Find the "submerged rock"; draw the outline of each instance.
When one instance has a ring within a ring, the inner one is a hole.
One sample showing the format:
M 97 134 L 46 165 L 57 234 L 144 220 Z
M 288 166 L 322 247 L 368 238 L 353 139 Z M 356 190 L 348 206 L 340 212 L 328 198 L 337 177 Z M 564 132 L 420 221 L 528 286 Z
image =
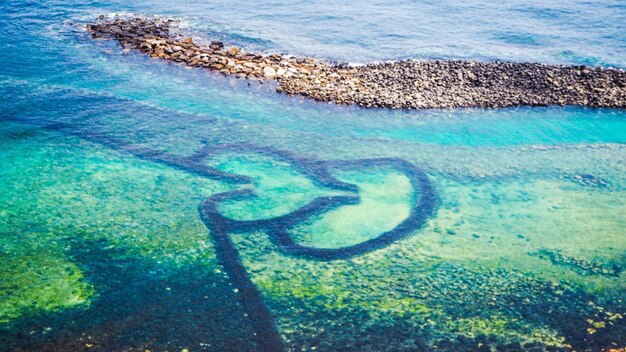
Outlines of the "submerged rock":
M 617 262 L 603 262 L 598 259 L 594 260 L 584 259 L 565 255 L 560 252 L 561 251 L 544 248 L 530 254 L 540 258 L 549 260 L 552 264 L 561 266 L 584 272 L 588 274 L 595 275 L 612 276 L 617 277 L 622 273 L 623 269 Z

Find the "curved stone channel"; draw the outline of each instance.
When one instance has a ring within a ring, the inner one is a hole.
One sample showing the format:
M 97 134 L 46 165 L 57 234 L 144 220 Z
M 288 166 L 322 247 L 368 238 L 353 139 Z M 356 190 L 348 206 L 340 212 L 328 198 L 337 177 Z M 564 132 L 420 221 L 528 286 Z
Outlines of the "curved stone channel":
M 343 196 L 320 196 L 295 210 L 281 216 L 266 219 L 246 221 L 233 219 L 222 214 L 219 209 L 219 204 L 227 200 L 254 197 L 256 190 L 245 187 L 211 196 L 198 207 L 199 215 L 209 231 L 219 261 L 227 272 L 231 282 L 238 291 L 241 302 L 256 332 L 255 340 L 261 350 L 270 352 L 285 350 L 281 338 L 272 316 L 259 291 L 246 271 L 236 247 L 230 237 L 231 233 L 242 232 L 264 231 L 280 252 L 286 255 L 324 261 L 346 259 L 384 248 L 422 228 L 435 213 L 437 205 L 436 193 L 426 174 L 415 165 L 399 158 L 322 161 L 299 157 L 289 152 L 246 144 L 213 146 L 206 146 L 187 157 L 175 156 L 161 151 L 136 146 L 127 142 L 69 124 L 35 122 L 16 118 L 11 120 L 73 135 L 143 159 L 162 164 L 193 174 L 234 184 L 254 186 L 251 177 L 220 170 L 207 164 L 209 159 L 224 153 L 251 153 L 270 157 L 287 163 L 296 170 L 310 178 L 316 184 L 330 189 L 350 193 Z M 414 191 L 418 193 L 410 212 L 402 222 L 392 229 L 381 233 L 377 236 L 352 245 L 335 248 L 318 248 L 297 243 L 289 232 L 293 227 L 316 215 L 347 205 L 360 203 L 359 189 L 356 185 L 342 181 L 332 175 L 331 169 L 342 169 L 365 170 L 379 167 L 390 167 L 407 176 Z
M 626 108 L 626 73 L 623 69 L 580 66 L 551 65 L 532 63 L 457 61 L 407 61 L 384 63 L 375 63 L 355 67 L 337 65 L 311 58 L 300 58 L 276 54 L 268 55 L 249 53 L 237 47 L 225 48 L 222 42 L 213 40 L 208 47 L 202 47 L 194 43 L 193 39 L 174 29 L 172 25 L 174 21 L 155 18 L 116 18 L 110 19 L 100 16 L 97 21 L 86 26 L 94 38 L 114 38 L 127 50 L 138 50 L 155 58 L 176 62 L 194 67 L 201 67 L 245 79 L 261 80 L 265 79 L 278 81 L 279 85 L 275 90 L 292 95 L 302 95 L 316 100 L 370 107 L 403 108 L 408 109 L 472 107 L 493 108 L 513 106 L 525 106 L 572 105 L 596 107 Z

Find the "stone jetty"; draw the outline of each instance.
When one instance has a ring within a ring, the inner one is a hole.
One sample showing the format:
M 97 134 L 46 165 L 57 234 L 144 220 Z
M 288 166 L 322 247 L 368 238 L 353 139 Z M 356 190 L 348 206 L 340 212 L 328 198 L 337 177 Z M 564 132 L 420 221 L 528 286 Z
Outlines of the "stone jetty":
M 243 79 L 264 80 L 274 80 L 278 82 L 277 91 L 292 95 L 302 95 L 316 100 L 370 107 L 399 108 L 410 109 L 472 107 L 491 108 L 521 106 L 575 105 L 597 107 L 626 108 L 626 72 L 621 69 L 580 66 L 550 65 L 531 63 L 461 61 L 406 61 L 386 63 L 375 63 L 359 66 L 338 65 L 312 58 L 291 57 L 278 54 L 267 55 L 247 52 L 235 46 L 227 47 L 219 40 L 203 46 L 196 44 L 192 38 L 173 28 L 174 21 L 155 18 L 101 18 L 86 26 L 93 38 L 108 38 L 117 40 L 125 50 L 138 50 L 154 58 L 177 62 L 185 65 L 217 71 Z

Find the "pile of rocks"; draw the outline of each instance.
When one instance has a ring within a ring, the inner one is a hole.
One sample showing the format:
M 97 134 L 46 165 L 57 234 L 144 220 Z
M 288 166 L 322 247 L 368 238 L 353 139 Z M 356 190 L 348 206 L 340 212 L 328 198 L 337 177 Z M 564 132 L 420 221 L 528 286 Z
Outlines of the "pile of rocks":
M 292 94 L 302 94 L 321 101 L 334 100 L 369 107 L 410 108 L 414 109 L 425 108 L 486 107 L 568 105 L 626 108 L 626 71 L 618 69 L 592 68 L 584 66 L 568 66 L 501 62 L 449 61 L 405 61 L 393 63 L 373 64 L 353 68 L 335 69 L 333 74 L 351 78 L 342 82 L 342 87 L 338 90 L 335 82 L 318 84 L 308 79 L 289 80 L 281 83 L 283 90 Z
M 207 47 L 200 47 L 189 37 L 185 37 L 171 30 L 172 21 L 149 18 L 121 19 L 107 19 L 101 17 L 94 23 L 87 26 L 94 38 L 104 37 L 116 39 L 126 49 L 137 49 L 153 57 L 178 62 L 195 67 L 201 67 L 249 79 L 267 79 L 279 81 L 277 91 L 293 95 L 299 94 L 321 101 L 331 101 L 341 104 L 356 104 L 367 107 L 407 108 L 411 109 L 430 108 L 533 106 L 562 105 L 575 105 L 599 107 L 626 107 L 626 71 L 618 69 L 592 68 L 584 66 L 569 66 L 503 62 L 445 61 L 407 61 L 351 67 L 329 64 L 315 59 L 248 53 L 236 46 L 225 50 L 223 42 L 214 41 Z
M 208 47 L 204 48 L 196 45 L 191 37 L 183 37 L 171 30 L 172 20 L 162 20 L 154 18 L 115 19 L 107 20 L 101 16 L 97 22 L 86 26 L 94 38 L 112 38 L 116 40 L 126 49 L 136 49 L 153 57 L 177 62 L 196 67 L 202 67 L 219 71 L 225 74 L 232 74 L 251 79 L 278 79 L 282 77 L 299 76 L 309 76 L 320 64 L 314 59 L 284 57 L 278 54 L 266 55 L 247 53 L 235 46 L 225 50 L 223 42 L 213 40 Z

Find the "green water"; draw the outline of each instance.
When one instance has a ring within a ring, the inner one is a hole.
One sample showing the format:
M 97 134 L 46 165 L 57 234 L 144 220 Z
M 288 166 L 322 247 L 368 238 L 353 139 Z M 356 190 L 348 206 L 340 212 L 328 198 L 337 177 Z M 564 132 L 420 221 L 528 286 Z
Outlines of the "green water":
M 408 178 L 394 170 L 375 170 L 367 173 L 359 172 L 344 172 L 338 177 L 343 181 L 358 185 L 360 200 L 359 204 L 347 205 L 311 219 L 298 228 L 293 230 L 296 241 L 307 246 L 336 248 L 354 245 L 375 237 L 393 229 L 409 216 L 414 199 L 412 186 Z
M 286 215 L 304 206 L 320 196 L 342 194 L 329 188 L 324 188 L 317 185 L 304 175 L 296 171 L 286 162 L 266 157 L 225 154 L 216 158 L 209 163 L 218 169 L 230 173 L 252 177 L 253 181 L 252 189 L 256 192 L 252 199 L 238 200 L 230 200 L 220 203 L 219 211 L 225 216 L 232 219 L 248 221 L 252 220 L 269 219 Z
M 499 156 L 478 171 L 471 170 L 473 150 L 449 148 L 447 153 L 421 153 L 414 163 L 425 165 L 439 197 L 437 212 L 424 228 L 386 248 L 344 260 L 324 262 L 282 254 L 262 231 L 240 232 L 231 235 L 245 267 L 266 301 L 286 345 L 325 349 L 362 344 L 377 346 L 396 343 L 400 337 L 409 351 L 424 346 L 455 346 L 459 335 L 476 342 L 491 338 L 502 343 L 516 342 L 561 347 L 619 340 L 623 327 L 626 206 L 623 146 L 619 145 L 592 145 L 585 147 L 518 147 L 481 151 Z M 284 160 L 253 153 L 219 153 L 206 162 L 222 171 L 252 177 L 252 184 L 236 185 L 191 174 L 67 134 L 6 121 L 1 124 L 0 244 L 3 258 L 0 277 L 0 324 L 13 329 L 33 329 L 36 342 L 57 331 L 90 332 L 95 343 L 136 348 L 140 340 L 146 346 L 162 346 L 166 338 L 184 347 L 191 341 L 202 341 L 203 346 L 246 346 L 241 337 L 249 330 L 244 313 L 238 312 L 237 294 L 217 260 L 207 230 L 196 209 L 210 195 L 240 188 L 251 188 L 257 195 L 249 199 L 224 201 L 219 209 L 224 216 L 237 220 L 256 220 L 284 216 L 320 196 L 352 195 L 356 192 L 332 190 Z M 357 186 L 360 203 L 341 206 L 312 217 L 290 230 L 296 243 L 319 248 L 337 248 L 357 244 L 394 228 L 406 218 L 420 191 L 413 188 L 406 174 L 390 166 L 377 168 L 330 170 L 335 178 Z M 173 294 L 179 310 L 204 308 L 186 299 L 193 292 L 207 298 L 222 295 L 215 305 L 229 307 L 225 314 L 213 317 L 226 331 L 191 329 L 187 340 L 171 332 L 160 337 L 149 331 L 139 337 L 127 332 L 115 338 L 98 335 L 105 331 L 124 331 L 124 321 L 97 304 L 121 289 L 121 309 L 132 318 L 154 314 L 156 308 L 142 307 L 144 298 L 170 291 L 177 281 L 190 292 Z M 103 279 L 112 269 L 126 271 L 136 266 L 146 271 L 111 283 Z M 218 276 L 205 287 L 190 286 L 185 275 L 193 277 Z M 155 291 L 137 293 L 132 287 L 143 281 L 157 282 Z M 75 313 L 93 317 L 69 328 L 65 319 Z M 467 161 L 438 169 L 439 160 L 428 155 Z M 379 153 L 403 154 L 395 145 L 379 144 Z M 55 340 L 63 346 L 82 345 L 71 335 Z M 372 153 L 351 142 L 352 155 Z M 104 256 L 84 254 L 84 250 L 111 252 Z M 593 172 L 594 178 L 575 176 Z M 95 319 L 93 313 L 111 317 Z

